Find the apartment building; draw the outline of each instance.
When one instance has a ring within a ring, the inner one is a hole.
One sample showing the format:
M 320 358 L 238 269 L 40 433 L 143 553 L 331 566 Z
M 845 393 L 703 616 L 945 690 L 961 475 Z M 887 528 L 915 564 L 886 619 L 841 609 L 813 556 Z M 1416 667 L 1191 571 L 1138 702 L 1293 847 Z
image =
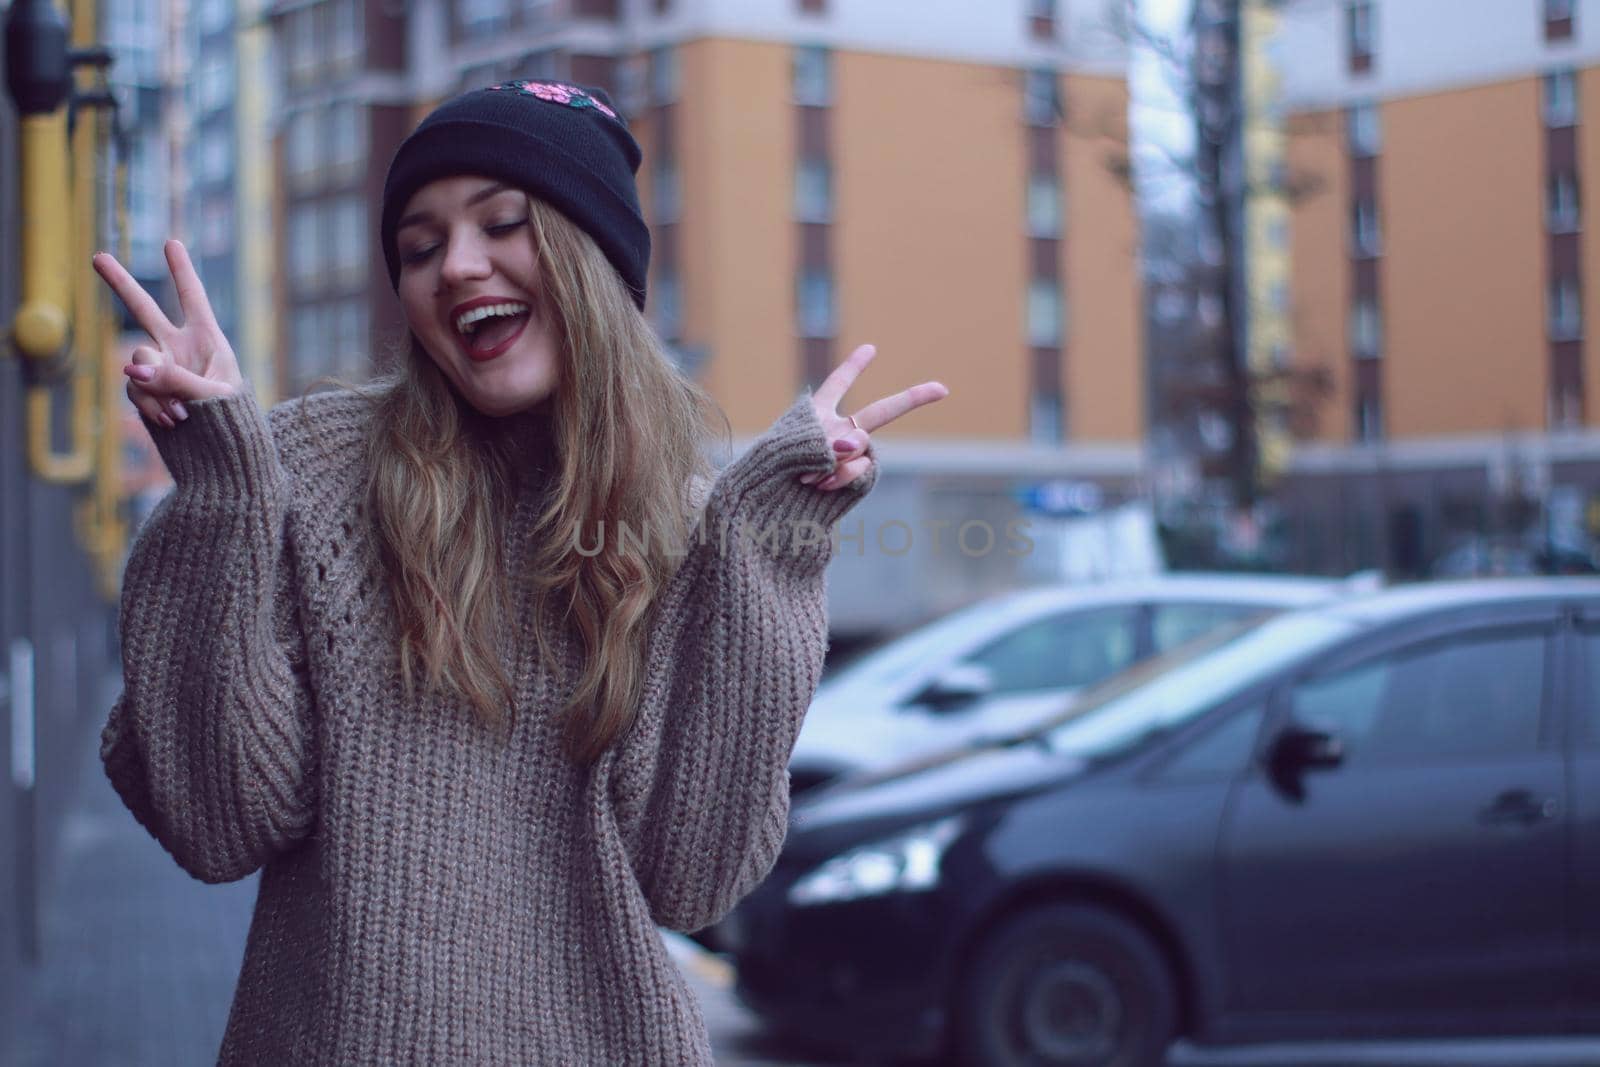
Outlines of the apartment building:
M 286 274 L 285 378 L 298 385 L 327 370 L 350 374 L 395 337 L 398 314 L 370 238 L 384 169 L 399 137 L 431 104 L 461 89 L 513 78 L 564 77 L 609 88 L 646 151 L 640 191 L 654 239 L 649 316 L 729 413 L 738 434 L 760 430 L 802 384 L 815 384 L 857 343 L 874 342 L 881 352 L 872 379 L 882 388 L 938 376 L 960 399 L 927 412 L 908 433 L 1052 444 L 1078 441 L 1123 444 L 1133 467 L 1143 426 L 1135 219 L 1130 193 L 1107 165 L 1127 138 L 1126 44 L 1112 27 L 1113 0 L 845 4 L 820 0 L 434 0 L 399 6 L 373 0 L 289 0 L 273 8 L 286 84 L 282 101 Z
M 1290 206 L 1293 358 L 1299 366 L 1325 368 L 1334 388 L 1315 414 L 1312 444 L 1299 447 L 1292 462 L 1295 506 L 1331 548 L 1344 540 L 1349 564 L 1388 563 L 1409 571 L 1449 548 L 1464 532 L 1510 532 L 1527 521 L 1509 513 L 1537 504 L 1562 539 L 1588 538 L 1589 501 L 1600 487 L 1600 338 L 1586 309 L 1600 306 L 1594 227 L 1584 217 L 1600 196 L 1600 3 L 1595 0 L 1347 0 L 1285 7 L 1273 52 L 1284 83 L 1288 167 L 1301 191 Z

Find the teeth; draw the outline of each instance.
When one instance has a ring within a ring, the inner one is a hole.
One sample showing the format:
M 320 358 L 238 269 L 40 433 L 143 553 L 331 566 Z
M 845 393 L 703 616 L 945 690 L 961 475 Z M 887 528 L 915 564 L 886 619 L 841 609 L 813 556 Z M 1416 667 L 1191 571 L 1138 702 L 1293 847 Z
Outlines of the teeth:
M 457 317 L 455 325 L 458 332 L 465 334 L 473 326 L 484 319 L 500 316 L 509 316 L 527 313 L 529 309 L 527 304 L 519 302 L 507 302 L 498 304 L 480 306 L 465 312 Z

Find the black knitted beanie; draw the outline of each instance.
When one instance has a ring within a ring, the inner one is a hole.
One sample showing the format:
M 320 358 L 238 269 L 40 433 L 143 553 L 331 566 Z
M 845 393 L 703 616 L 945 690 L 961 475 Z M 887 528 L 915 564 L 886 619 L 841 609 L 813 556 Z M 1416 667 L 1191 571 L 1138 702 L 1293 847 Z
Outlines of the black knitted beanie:
M 634 176 L 641 162 L 641 151 L 604 90 L 556 81 L 519 81 L 467 92 L 441 104 L 402 142 L 386 176 L 380 234 L 392 284 L 397 287 L 400 268 L 395 232 L 402 210 L 415 192 L 436 179 L 474 174 L 500 180 L 550 204 L 592 237 L 622 277 L 640 308 L 644 309 L 651 236 L 640 209 Z

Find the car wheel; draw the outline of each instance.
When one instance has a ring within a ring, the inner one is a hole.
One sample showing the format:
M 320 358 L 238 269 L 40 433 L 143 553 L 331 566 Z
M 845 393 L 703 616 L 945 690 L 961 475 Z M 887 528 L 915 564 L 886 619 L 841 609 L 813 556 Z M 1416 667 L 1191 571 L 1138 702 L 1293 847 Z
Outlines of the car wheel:
M 980 945 L 962 982 L 955 1011 L 952 1049 L 956 1063 L 985 1067 L 1160 1067 L 1176 1031 L 1177 1009 L 1173 976 L 1159 947 L 1136 925 L 1104 910 L 1076 904 L 1057 904 L 1030 910 L 1003 923 Z

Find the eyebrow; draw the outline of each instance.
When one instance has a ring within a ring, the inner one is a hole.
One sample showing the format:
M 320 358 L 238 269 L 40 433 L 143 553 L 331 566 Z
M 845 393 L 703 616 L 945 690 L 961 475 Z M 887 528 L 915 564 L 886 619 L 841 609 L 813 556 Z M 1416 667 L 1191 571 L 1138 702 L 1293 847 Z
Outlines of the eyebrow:
M 503 192 L 509 191 L 511 187 L 503 183 L 495 182 L 483 187 L 468 198 L 465 206 L 474 206 Z M 409 226 L 422 224 L 433 221 L 434 216 L 428 211 L 419 211 L 403 216 L 396 225 L 396 232 Z

